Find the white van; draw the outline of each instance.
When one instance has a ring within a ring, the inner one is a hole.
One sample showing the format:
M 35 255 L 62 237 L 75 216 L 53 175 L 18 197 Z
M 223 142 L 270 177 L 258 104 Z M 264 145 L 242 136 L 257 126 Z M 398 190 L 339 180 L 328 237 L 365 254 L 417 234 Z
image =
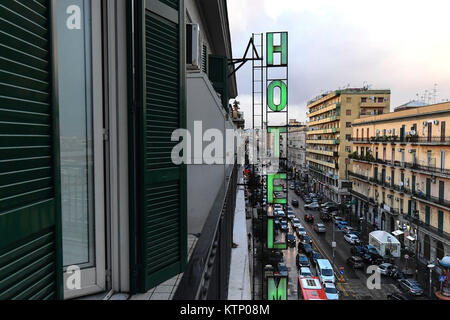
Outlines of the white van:
M 318 259 L 317 261 L 316 268 L 317 274 L 322 283 L 329 282 L 333 283 L 335 282 L 335 278 L 334 274 L 333 269 L 330 263 L 327 259 Z

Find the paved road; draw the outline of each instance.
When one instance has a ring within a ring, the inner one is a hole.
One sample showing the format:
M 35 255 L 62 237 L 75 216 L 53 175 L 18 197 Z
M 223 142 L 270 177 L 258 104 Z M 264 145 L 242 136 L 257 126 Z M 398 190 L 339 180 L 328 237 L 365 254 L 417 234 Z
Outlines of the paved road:
M 335 232 L 335 240 L 337 244 L 335 252 L 335 274 L 339 275 L 339 267 L 344 267 L 344 277 L 345 281 L 336 285 L 341 292 L 340 299 L 345 300 L 385 300 L 388 293 L 400 292 L 394 280 L 382 276 L 380 290 L 368 290 L 367 283 L 368 275 L 364 272 L 367 270 L 352 270 L 346 263 L 346 259 L 351 255 L 350 252 L 351 245 L 344 240 L 342 232 Z M 300 204 L 299 208 L 293 208 L 294 213 L 300 219 L 308 234 L 312 239 L 314 248 L 321 253 L 322 256 L 332 262 L 332 250 L 331 246 L 332 238 L 332 222 L 324 223 L 328 231 L 324 234 L 318 234 L 313 230 L 312 225 L 304 221 L 305 212 L 303 208 L 304 202 L 293 191 L 289 191 L 289 200 L 298 199 Z M 288 294 L 289 300 L 297 300 L 297 278 L 298 274 L 295 261 L 297 252 L 297 248 L 292 247 L 284 252 L 284 260 L 289 269 L 289 279 Z M 315 222 L 320 222 L 319 212 L 315 211 L 309 211 L 307 212 L 313 214 L 315 218 Z M 295 234 L 290 226 L 289 232 Z M 315 271 L 313 267 L 312 271 L 315 276 Z M 279 235 L 283 234 L 279 231 Z

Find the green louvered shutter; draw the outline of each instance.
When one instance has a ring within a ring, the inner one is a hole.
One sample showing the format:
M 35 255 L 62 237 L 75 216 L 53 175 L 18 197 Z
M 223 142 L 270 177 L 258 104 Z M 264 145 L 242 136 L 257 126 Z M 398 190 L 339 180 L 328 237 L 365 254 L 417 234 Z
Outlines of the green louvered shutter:
M 223 57 L 219 56 L 209 55 L 208 60 L 209 67 L 208 65 L 209 78 L 212 83 L 215 90 L 221 95 L 221 99 L 224 109 L 228 112 L 229 108 L 228 105 L 229 101 L 228 94 L 228 61 L 227 57 Z
M 141 259 L 142 264 L 139 289 L 144 292 L 184 271 L 187 258 L 186 171 L 186 167 L 173 164 L 171 157 L 172 148 L 178 143 L 170 141 L 174 130 L 186 127 L 184 87 L 184 52 L 182 43 L 184 35 L 184 29 L 182 1 L 166 1 L 156 3 L 152 1 L 143 1 L 144 14 L 142 26 L 143 33 L 142 82 L 143 102 L 140 109 L 140 141 L 138 149 L 138 175 L 141 179 L 138 189 L 138 201 L 140 220 L 140 234 L 142 253 Z
M 56 108 L 52 101 L 50 5 L 48 0 L 1 0 L 0 5 L 0 299 L 51 299 L 62 298 L 62 286 L 60 214 L 59 191 L 58 156 L 58 136 L 54 124 L 57 118 Z

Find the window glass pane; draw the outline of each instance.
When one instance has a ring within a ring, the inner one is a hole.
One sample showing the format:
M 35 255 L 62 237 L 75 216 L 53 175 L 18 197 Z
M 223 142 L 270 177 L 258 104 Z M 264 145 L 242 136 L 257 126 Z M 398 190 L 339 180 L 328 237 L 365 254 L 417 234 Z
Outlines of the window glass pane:
M 93 191 L 93 167 L 92 112 L 91 55 L 90 0 L 57 0 L 56 5 L 57 29 L 59 114 L 60 126 L 61 182 L 63 245 L 63 262 L 64 266 L 77 265 L 81 267 L 90 267 L 94 265 L 94 255 L 93 232 L 94 228 Z

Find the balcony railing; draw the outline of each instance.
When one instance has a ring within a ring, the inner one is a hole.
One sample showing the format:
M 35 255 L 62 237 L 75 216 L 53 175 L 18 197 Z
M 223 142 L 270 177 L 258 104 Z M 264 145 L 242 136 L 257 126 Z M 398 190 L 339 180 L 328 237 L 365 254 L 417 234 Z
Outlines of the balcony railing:
M 443 198 L 440 198 L 429 195 L 427 195 L 424 193 L 415 191 L 413 194 L 414 197 L 418 199 L 423 200 L 449 208 L 450 206 L 450 201 Z
M 418 216 L 408 215 L 404 215 L 403 217 L 408 221 L 432 233 L 440 236 L 447 240 L 450 240 L 450 234 L 446 232 L 445 231 L 430 225 L 425 222 L 421 220 L 420 220 Z
M 446 137 L 447 136 L 427 137 L 411 136 L 377 136 L 368 138 L 368 137 L 361 138 L 359 137 L 352 137 L 351 140 L 356 143 L 399 143 L 404 144 L 409 143 L 413 144 L 434 145 L 450 145 L 450 136 Z
M 236 204 L 236 198 L 238 166 L 235 164 L 226 185 L 222 185 L 208 216 L 201 233 L 182 278 L 174 296 L 174 300 L 226 300 L 228 295 L 228 290 L 233 232 L 234 215 Z

